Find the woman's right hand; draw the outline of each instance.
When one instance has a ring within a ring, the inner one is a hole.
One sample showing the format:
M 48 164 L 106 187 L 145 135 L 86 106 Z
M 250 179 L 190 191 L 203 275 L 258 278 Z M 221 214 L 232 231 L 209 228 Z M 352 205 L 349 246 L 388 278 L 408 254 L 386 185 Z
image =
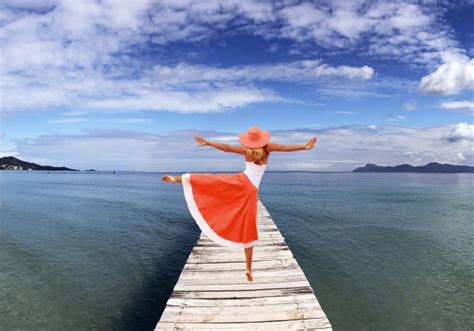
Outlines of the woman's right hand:
M 314 146 L 317 140 L 317 137 L 314 137 L 310 139 L 309 140 L 305 145 L 305 150 L 309 150 L 313 148 L 314 148 Z
M 204 146 L 209 145 L 209 142 L 205 139 L 203 137 L 197 136 L 196 135 L 195 139 L 198 143 L 198 146 Z

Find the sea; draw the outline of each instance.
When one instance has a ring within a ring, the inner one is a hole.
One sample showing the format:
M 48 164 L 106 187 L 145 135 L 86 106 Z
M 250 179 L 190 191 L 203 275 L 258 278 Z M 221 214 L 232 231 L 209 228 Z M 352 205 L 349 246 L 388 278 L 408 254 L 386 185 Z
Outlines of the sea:
M 312 286 L 321 305 L 335 330 L 474 330 L 474 174 L 360 173 L 269 172 L 264 175 L 258 195 L 277 225 Z M 0 171 L 0 330 L 153 330 L 162 312 L 190 252 L 200 233 L 186 206 L 181 184 L 162 183 L 162 173 Z

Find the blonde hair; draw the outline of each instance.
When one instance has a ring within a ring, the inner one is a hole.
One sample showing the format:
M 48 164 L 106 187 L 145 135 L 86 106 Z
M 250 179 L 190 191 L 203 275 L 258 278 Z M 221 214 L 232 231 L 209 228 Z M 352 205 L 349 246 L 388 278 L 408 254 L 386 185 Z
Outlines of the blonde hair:
M 266 152 L 264 149 L 264 147 L 256 148 L 250 148 L 246 147 L 246 150 L 247 154 L 251 153 L 252 160 L 255 162 L 256 161 L 262 163 L 262 161 L 265 157 L 266 156 Z

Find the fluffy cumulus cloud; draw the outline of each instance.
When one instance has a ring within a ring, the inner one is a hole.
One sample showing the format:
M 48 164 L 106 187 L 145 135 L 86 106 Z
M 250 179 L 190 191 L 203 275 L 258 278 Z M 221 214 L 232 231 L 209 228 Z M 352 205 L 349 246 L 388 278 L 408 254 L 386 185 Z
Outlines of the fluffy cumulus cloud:
M 170 58 L 142 61 L 138 55 L 152 45 L 159 47 L 179 42 L 194 43 L 215 38 L 221 33 L 231 36 L 241 34 L 259 36 L 267 40 L 292 40 L 296 48 L 310 44 L 336 53 L 354 51 L 362 55 L 379 59 L 389 58 L 434 71 L 421 81 L 422 91 L 444 94 L 453 94 L 472 87 L 472 61 L 458 62 L 467 56 L 442 18 L 442 6 L 421 5 L 417 2 L 355 1 L 289 2 L 237 0 L 179 1 L 158 1 L 146 0 L 126 1 L 110 0 L 98 1 L 92 0 L 76 1 L 54 0 L 38 2 L 6 0 L 1 3 L 0 30 L 0 43 L 2 50 L 0 69 L 3 97 L 2 104 L 4 112 L 67 106 L 75 108 L 110 109 L 120 104 L 131 109 L 166 110 L 184 112 L 209 112 L 242 107 L 252 103 L 286 101 L 272 91 L 262 88 L 262 80 L 305 82 L 333 79 L 341 84 L 343 90 L 346 81 L 366 81 L 374 78 L 374 69 L 369 65 L 331 65 L 320 59 L 282 63 L 219 67 L 189 63 L 171 63 Z M 371 95 L 376 92 L 354 91 L 359 95 Z M 321 94 L 336 93 L 320 89 Z
M 422 78 L 419 87 L 424 92 L 442 95 L 453 95 L 465 91 L 474 90 L 474 59 L 461 59 L 460 60 L 444 63 L 441 65 L 432 73 Z
M 183 63 L 171 66 L 160 63 L 144 63 L 137 54 L 148 42 L 162 45 L 177 41 L 194 42 L 207 38 L 234 25 L 244 25 L 256 28 L 258 24 L 272 24 L 276 19 L 274 6 L 269 2 L 237 1 L 175 2 L 142 0 L 130 2 L 113 1 L 59 1 L 37 2 L 24 1 L 3 1 L 2 6 L 0 40 L 2 51 L 0 72 L 2 76 L 3 112 L 45 109 L 64 106 L 77 109 L 130 109 L 166 110 L 181 112 L 211 112 L 242 107 L 252 103 L 285 101 L 274 92 L 257 85 L 264 80 L 282 80 L 305 81 L 329 78 L 369 80 L 374 74 L 374 69 L 366 65 L 357 67 L 344 65 L 331 66 L 319 60 L 228 67 L 224 68 Z
M 474 125 L 465 123 L 459 123 L 457 124 L 452 126 L 449 131 L 444 134 L 443 134 L 442 138 L 447 140 L 451 142 L 458 142 L 460 141 L 473 144 L 474 140 Z
M 308 2 L 303 2 L 288 6 L 279 11 L 279 15 L 282 19 L 282 26 L 279 32 L 281 36 L 294 39 L 303 42 L 307 41 L 316 43 L 326 48 L 355 49 L 362 53 L 380 58 L 395 59 L 417 67 L 426 67 L 433 68 L 441 62 L 446 62 L 447 57 L 463 56 L 465 52 L 456 40 L 453 32 L 447 26 L 442 18 L 444 11 L 443 6 L 436 6 L 436 2 L 423 4 L 419 2 L 399 1 L 322 1 L 316 5 Z
M 16 140 L 16 152 L 20 158 L 43 163 L 53 163 L 81 169 L 92 168 L 108 170 L 173 171 L 240 171 L 243 167 L 242 157 L 236 154 L 223 153 L 210 147 L 198 147 L 193 137 L 200 135 L 212 140 L 238 145 L 237 132 L 223 132 L 190 130 L 170 132 L 166 134 L 162 134 L 117 130 L 87 129 L 79 134 L 54 134 Z M 292 154 L 284 153 L 272 153 L 269 170 L 347 171 L 371 162 L 383 165 L 393 165 L 404 163 L 419 165 L 434 161 L 461 164 L 472 164 L 473 158 L 474 125 L 459 123 L 454 125 L 426 128 L 411 128 L 400 126 L 378 125 L 316 129 L 271 130 L 272 142 L 287 144 L 303 143 L 313 136 L 318 136 L 316 148 L 310 151 L 299 151 Z

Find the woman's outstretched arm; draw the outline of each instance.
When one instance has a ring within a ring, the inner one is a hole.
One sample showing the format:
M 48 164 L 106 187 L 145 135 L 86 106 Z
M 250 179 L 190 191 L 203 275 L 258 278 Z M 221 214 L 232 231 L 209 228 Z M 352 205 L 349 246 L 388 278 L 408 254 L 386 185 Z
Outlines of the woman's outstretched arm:
M 268 148 L 271 153 L 273 151 L 290 152 L 302 150 L 309 150 L 313 148 L 318 138 L 314 137 L 313 137 L 305 144 L 282 145 L 280 144 L 268 144 Z
M 211 146 L 219 150 L 226 152 L 228 152 L 240 154 L 245 154 L 245 148 L 238 146 L 234 146 L 222 143 L 214 142 L 215 141 L 210 141 L 198 136 L 199 137 L 195 137 L 195 139 L 198 143 L 199 145 L 197 146 Z

